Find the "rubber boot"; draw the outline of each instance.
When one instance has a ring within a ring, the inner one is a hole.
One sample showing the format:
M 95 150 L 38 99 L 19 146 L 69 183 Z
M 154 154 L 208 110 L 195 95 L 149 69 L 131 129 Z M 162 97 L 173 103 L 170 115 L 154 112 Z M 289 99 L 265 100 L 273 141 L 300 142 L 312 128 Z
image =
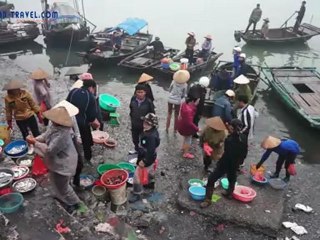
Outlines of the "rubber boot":
M 288 183 L 290 180 L 290 175 L 287 171 L 286 173 L 286 177 L 284 178 L 283 179 L 284 182 Z
M 212 203 L 212 201 L 211 200 L 214 189 L 214 187 L 207 187 L 206 190 L 206 194 L 205 199 L 200 205 L 201 208 L 205 208 L 209 207 Z
M 271 178 L 279 178 L 279 173 L 277 173 L 275 172 L 274 174 L 269 177 Z

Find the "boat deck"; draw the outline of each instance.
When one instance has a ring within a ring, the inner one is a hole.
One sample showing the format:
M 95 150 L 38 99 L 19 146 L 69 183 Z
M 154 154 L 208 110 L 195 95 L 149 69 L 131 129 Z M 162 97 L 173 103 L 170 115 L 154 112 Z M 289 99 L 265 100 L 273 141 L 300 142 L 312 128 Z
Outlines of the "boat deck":
M 274 76 L 288 93 L 297 104 L 303 109 L 306 114 L 313 116 L 320 116 L 320 77 L 316 73 L 311 70 L 307 69 L 296 70 L 288 69 L 273 69 Z

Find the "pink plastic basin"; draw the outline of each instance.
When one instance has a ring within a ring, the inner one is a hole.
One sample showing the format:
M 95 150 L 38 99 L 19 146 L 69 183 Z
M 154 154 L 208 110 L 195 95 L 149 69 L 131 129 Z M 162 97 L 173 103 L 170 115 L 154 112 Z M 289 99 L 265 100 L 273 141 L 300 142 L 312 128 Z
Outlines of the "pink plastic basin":
M 233 197 L 238 200 L 242 202 L 250 202 L 256 197 L 256 193 L 252 188 L 240 185 L 236 185 L 238 186 L 235 186 L 235 189 L 233 193 Z

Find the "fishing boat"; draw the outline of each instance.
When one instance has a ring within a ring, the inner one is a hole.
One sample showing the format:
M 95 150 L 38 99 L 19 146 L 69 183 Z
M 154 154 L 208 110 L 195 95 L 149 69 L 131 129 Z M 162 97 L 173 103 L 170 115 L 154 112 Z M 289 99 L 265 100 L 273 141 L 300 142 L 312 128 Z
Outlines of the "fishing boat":
M 77 10 L 66 3 L 55 2 L 50 9 L 50 12 L 57 13 L 57 16 L 49 19 L 45 19 L 43 26 L 43 34 L 45 37 L 45 41 L 47 45 L 52 45 L 59 46 L 57 45 L 68 46 L 71 44 L 76 43 L 89 35 L 90 29 L 87 25 L 87 21 Z M 48 12 L 48 5 L 46 0 L 44 10 Z
M 260 30 L 257 30 L 253 33 L 252 29 L 246 33 L 243 31 L 235 31 L 234 35 L 235 39 L 239 42 L 242 40 L 249 44 L 261 45 L 282 44 L 304 43 L 310 39 L 315 36 L 320 35 L 320 28 L 307 23 L 303 23 L 299 28 L 297 32 L 293 32 L 293 27 L 275 28 L 269 29 L 268 33 L 266 38 L 263 37 Z
M 200 50 L 196 50 L 194 53 L 194 61 L 192 61 L 196 64 L 188 65 L 187 71 L 188 69 L 189 73 L 194 75 L 198 73 L 202 72 L 207 69 L 212 69 L 213 66 L 216 61 L 223 53 L 217 53 L 212 51 L 206 61 L 197 61 Z M 161 73 L 166 75 L 171 78 L 174 73 L 179 69 L 180 69 L 180 65 L 181 59 L 185 58 L 185 51 L 183 51 L 172 58 L 173 63 L 171 63 L 169 67 L 165 67 L 160 63 L 154 66 L 153 69 Z M 174 64 L 174 68 L 170 67 Z
M 248 65 L 248 71 L 246 75 L 246 76 L 250 81 L 249 85 L 251 89 L 252 95 L 251 99 L 249 100 L 252 104 L 255 101 L 258 87 L 258 85 L 261 79 L 260 74 L 260 68 L 257 66 L 252 65 Z M 215 100 L 220 97 L 224 94 L 226 90 L 221 90 L 217 91 L 216 89 L 210 88 L 207 92 L 206 98 L 205 101 L 205 112 L 207 116 L 210 116 Z M 225 68 L 227 72 L 231 75 L 233 70 L 233 62 L 231 62 L 219 61 L 218 63 L 212 72 L 207 76 L 212 80 L 221 70 L 221 69 Z M 209 88 L 213 85 L 211 81 Z
M 0 57 L 8 57 L 13 60 L 17 58 L 18 56 L 27 55 L 31 55 L 42 54 L 43 52 L 43 45 L 40 44 L 34 41 L 31 41 L 26 43 L 17 45 L 18 44 L 10 45 L 6 45 L 6 47 L 0 48 Z
M 147 21 L 137 18 L 128 18 L 123 22 L 117 25 L 116 27 L 108 28 L 104 31 L 93 34 L 88 38 L 98 46 L 86 52 L 78 52 L 79 56 L 83 57 L 84 61 L 93 65 L 96 64 L 104 64 L 112 62 L 117 62 L 116 63 L 132 54 L 133 54 L 146 48 L 152 39 L 152 35 L 148 33 L 139 32 L 148 25 Z M 113 37 L 116 32 L 121 32 L 121 44 L 117 50 L 114 47 Z
M 162 58 L 172 58 L 179 53 L 179 50 L 174 48 L 166 47 L 165 46 L 164 51 L 161 56 L 161 57 L 154 56 L 154 52 L 153 49 L 147 47 L 147 48 L 144 49 L 136 53 L 129 56 L 121 61 L 118 65 L 121 66 L 132 69 L 140 70 L 144 70 L 149 69 L 154 66 L 160 64 Z
M 262 70 L 271 87 L 287 108 L 293 111 L 297 115 L 304 119 L 312 128 L 320 129 L 320 75 L 315 68 L 284 67 L 272 68 L 267 67 Z

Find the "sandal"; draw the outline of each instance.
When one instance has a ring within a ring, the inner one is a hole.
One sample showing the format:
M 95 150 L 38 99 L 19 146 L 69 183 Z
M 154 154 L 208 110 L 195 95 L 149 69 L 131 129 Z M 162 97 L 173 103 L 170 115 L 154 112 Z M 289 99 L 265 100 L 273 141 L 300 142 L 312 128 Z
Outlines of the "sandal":
M 189 159 L 194 159 L 194 155 L 190 153 L 186 153 L 182 155 L 184 156 L 182 157 Z

